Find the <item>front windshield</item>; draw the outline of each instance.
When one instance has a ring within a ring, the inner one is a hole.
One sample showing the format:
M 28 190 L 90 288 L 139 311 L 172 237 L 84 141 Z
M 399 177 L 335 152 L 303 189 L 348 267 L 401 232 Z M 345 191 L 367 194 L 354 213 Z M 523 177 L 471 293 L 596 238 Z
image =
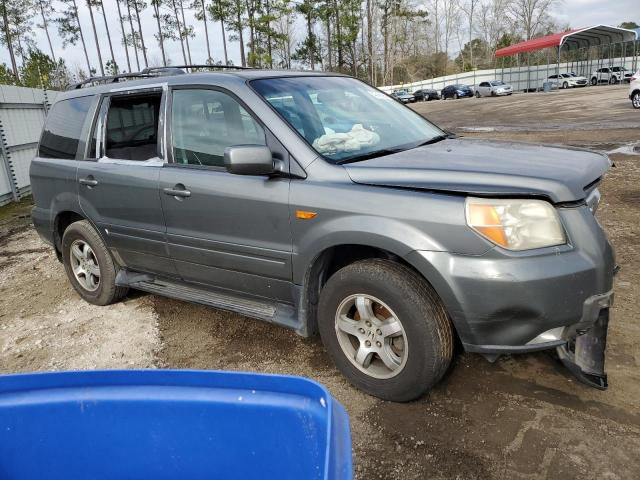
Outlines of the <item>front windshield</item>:
M 324 76 L 302 76 L 296 77 L 262 79 L 252 81 L 251 85 L 316 151 L 333 163 L 348 162 L 411 148 L 443 136 L 444 132 L 411 110 L 377 89 L 353 78 Z

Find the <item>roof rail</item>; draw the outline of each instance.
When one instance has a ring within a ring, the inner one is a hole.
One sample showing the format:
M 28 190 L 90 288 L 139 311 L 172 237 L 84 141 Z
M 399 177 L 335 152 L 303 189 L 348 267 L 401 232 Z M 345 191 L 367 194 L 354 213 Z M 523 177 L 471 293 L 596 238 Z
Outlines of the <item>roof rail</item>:
M 242 70 L 252 70 L 252 67 L 248 67 L 225 64 L 188 64 L 186 65 L 170 65 L 166 67 L 152 67 L 146 68 L 141 72 L 149 73 L 157 70 L 170 69 L 219 69 Z
M 191 65 L 186 65 L 154 67 L 148 67 L 139 72 L 126 73 L 108 76 L 92 76 L 87 79 L 69 86 L 66 90 L 72 90 L 94 85 L 98 84 L 115 83 L 128 79 L 145 78 L 169 75 L 177 75 L 186 73 L 185 70 L 192 69 L 217 69 L 246 70 L 253 69 L 249 67 L 229 65 L 189 64 Z

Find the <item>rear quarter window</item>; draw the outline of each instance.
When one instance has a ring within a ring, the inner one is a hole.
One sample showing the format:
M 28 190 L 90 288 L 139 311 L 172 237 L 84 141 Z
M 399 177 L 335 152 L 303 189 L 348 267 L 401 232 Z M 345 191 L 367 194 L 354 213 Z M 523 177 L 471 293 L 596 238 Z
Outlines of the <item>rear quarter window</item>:
M 93 100 L 93 96 L 87 96 L 62 100 L 54 104 L 47 117 L 40 142 L 38 156 L 45 158 L 70 159 L 75 159 L 81 134 L 82 129 Z

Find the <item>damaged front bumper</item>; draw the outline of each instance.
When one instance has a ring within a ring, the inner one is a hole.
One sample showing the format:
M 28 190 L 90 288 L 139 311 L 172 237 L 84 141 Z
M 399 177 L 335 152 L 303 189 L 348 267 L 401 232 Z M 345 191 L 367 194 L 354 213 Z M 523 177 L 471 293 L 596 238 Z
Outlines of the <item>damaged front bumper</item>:
M 575 377 L 582 382 L 597 389 L 605 390 L 608 386 L 605 368 L 605 354 L 609 320 L 609 313 L 613 300 L 613 291 L 592 297 L 585 303 L 585 314 L 580 322 L 565 329 L 563 336 L 565 343 L 556 347 L 557 354 L 562 362 Z

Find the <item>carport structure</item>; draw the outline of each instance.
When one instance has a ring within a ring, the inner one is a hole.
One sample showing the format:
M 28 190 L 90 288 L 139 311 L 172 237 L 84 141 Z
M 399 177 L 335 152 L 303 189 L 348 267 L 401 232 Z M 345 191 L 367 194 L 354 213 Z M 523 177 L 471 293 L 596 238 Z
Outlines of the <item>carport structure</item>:
M 546 78 L 551 73 L 562 74 L 560 66 L 564 56 L 566 72 L 574 72 L 588 78 L 592 72 L 600 68 L 613 66 L 637 68 L 639 48 L 637 31 L 605 25 L 597 25 L 591 27 L 571 30 L 525 41 L 499 49 L 495 53 L 497 67 L 498 58 L 502 60 L 502 67 L 504 77 L 504 58 L 515 56 L 518 69 L 520 69 L 522 53 L 526 55 L 526 65 L 528 69 L 527 90 L 530 90 L 530 53 L 546 50 Z M 550 73 L 549 69 L 553 62 L 552 58 L 556 61 L 555 68 Z M 555 57 L 551 57 L 552 51 Z

